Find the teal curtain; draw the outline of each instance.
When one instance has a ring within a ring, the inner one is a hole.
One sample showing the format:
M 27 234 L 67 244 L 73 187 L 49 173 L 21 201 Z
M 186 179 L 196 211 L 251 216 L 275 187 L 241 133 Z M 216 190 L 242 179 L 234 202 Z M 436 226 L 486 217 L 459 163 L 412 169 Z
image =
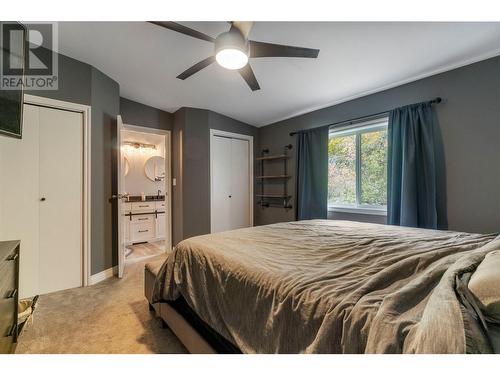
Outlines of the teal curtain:
M 390 112 L 388 130 L 388 194 L 387 220 L 388 224 L 414 227 L 438 229 L 447 229 L 446 204 L 445 163 L 442 143 L 437 116 L 433 107 L 430 103 L 419 103 L 395 109 Z
M 296 212 L 297 220 L 320 219 L 327 219 L 328 173 L 328 127 L 322 127 L 303 131 L 297 133 L 297 154 L 296 195 L 297 208 Z

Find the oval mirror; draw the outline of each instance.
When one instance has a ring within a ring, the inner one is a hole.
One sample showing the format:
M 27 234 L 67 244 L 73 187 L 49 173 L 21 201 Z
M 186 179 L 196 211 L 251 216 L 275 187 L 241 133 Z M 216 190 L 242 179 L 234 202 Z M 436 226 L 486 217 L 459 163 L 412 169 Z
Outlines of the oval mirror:
M 146 161 L 145 166 L 145 173 L 148 178 L 153 181 L 163 181 L 165 177 L 165 159 L 161 156 L 153 156 Z
M 124 168 L 123 166 L 124 172 L 124 176 L 127 176 L 129 172 L 130 168 L 130 164 L 129 161 L 125 155 L 124 160 Z

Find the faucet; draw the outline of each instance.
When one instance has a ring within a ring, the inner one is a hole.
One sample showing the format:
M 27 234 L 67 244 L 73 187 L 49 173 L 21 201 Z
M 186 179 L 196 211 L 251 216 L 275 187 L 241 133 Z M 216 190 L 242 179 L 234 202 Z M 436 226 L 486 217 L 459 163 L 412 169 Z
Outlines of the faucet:
M 159 188 L 157 195 L 157 198 L 159 201 L 160 197 L 161 191 Z

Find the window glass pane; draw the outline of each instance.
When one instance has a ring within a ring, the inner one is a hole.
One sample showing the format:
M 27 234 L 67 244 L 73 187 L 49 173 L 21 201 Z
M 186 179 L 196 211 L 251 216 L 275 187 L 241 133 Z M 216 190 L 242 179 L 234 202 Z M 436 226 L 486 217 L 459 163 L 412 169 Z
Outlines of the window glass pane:
M 387 178 L 387 129 L 379 130 L 360 134 L 361 150 L 361 192 L 360 196 L 361 204 L 380 206 L 385 206 L 387 202 L 386 196 Z
M 347 136 L 330 137 L 328 150 L 329 156 L 328 189 L 328 206 L 339 205 L 356 205 L 356 135 L 349 135 Z

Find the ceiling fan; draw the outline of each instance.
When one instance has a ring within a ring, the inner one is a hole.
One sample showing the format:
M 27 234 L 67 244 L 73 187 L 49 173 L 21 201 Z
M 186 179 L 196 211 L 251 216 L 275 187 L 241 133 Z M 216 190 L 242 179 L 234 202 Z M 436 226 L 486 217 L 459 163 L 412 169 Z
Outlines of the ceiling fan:
M 252 91 L 260 90 L 259 84 L 248 61 L 248 58 L 277 57 L 317 58 L 320 49 L 315 49 L 299 47 L 249 40 L 248 36 L 254 22 L 238 21 L 230 22 L 231 25 L 229 31 L 221 33 L 215 39 L 203 33 L 187 27 L 175 22 L 159 21 L 151 21 L 151 23 L 195 38 L 214 43 L 214 55 L 210 56 L 194 65 L 177 76 L 178 79 L 184 80 L 215 62 L 227 69 L 232 70 L 237 70 L 246 82 Z

